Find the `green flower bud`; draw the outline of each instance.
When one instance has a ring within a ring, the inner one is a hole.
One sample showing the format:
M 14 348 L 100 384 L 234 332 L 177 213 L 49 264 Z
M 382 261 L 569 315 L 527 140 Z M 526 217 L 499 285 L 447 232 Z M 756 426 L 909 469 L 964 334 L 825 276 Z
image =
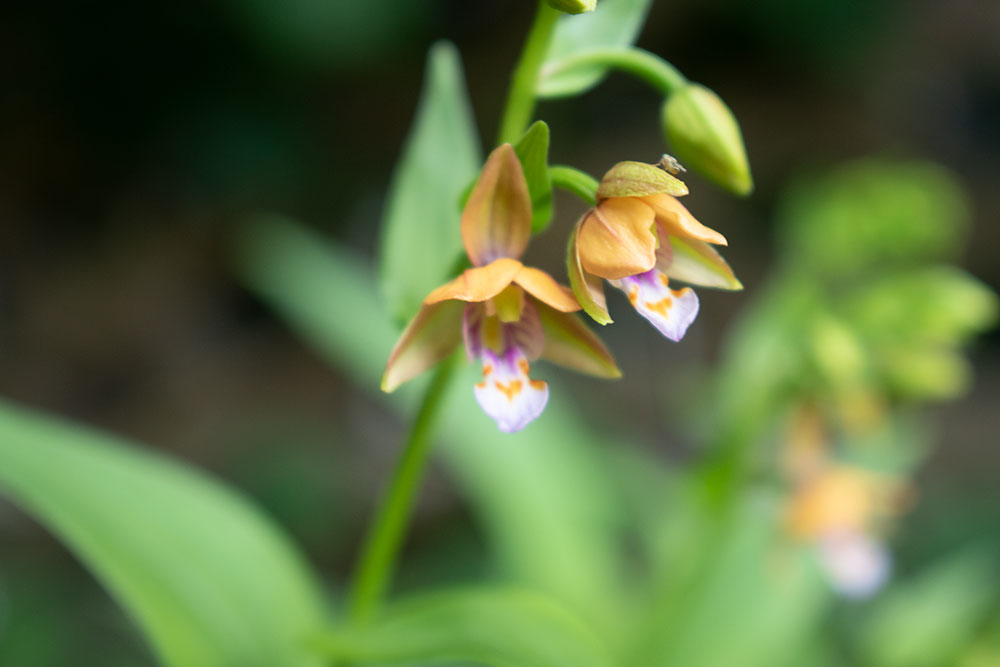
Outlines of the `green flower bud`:
M 547 3 L 553 8 L 559 11 L 569 14 L 577 14 L 594 11 L 598 0 L 547 0 Z
M 689 84 L 670 95 L 662 108 L 662 120 L 665 136 L 680 161 L 722 186 L 740 195 L 747 195 L 754 189 L 740 129 L 731 111 L 714 92 L 699 84 Z
M 624 161 L 616 164 L 604 175 L 597 191 L 598 200 L 620 197 L 638 197 L 662 193 L 677 197 L 688 194 L 688 187 L 681 181 L 655 165 L 632 161 Z

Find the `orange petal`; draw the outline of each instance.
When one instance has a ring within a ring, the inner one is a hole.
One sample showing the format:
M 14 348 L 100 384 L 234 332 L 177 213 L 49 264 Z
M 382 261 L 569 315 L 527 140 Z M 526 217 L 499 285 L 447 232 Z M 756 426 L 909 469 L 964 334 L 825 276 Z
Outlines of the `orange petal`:
M 684 238 L 690 238 L 718 245 L 728 245 L 724 236 L 698 222 L 676 198 L 663 194 L 654 194 L 642 198 L 655 212 L 657 222 L 662 225 L 666 232 Z
M 610 353 L 601 340 L 575 315 L 554 310 L 540 304 L 537 309 L 544 333 L 544 343 L 541 356 L 546 360 L 580 372 L 606 378 L 621 378 L 621 372 Z
M 578 251 L 577 240 L 579 230 L 585 218 L 581 218 L 577 223 L 571 235 L 567 249 L 567 270 L 571 286 L 575 296 L 585 312 L 593 319 L 600 324 L 605 325 L 613 322 L 608 312 L 601 278 L 585 271 L 582 267 Z
M 521 286 L 530 294 L 542 302 L 561 312 L 573 312 L 581 309 L 581 307 L 571 290 L 561 285 L 546 272 L 532 267 L 523 267 L 514 278 L 514 282 Z
M 465 304 L 455 301 L 446 301 L 438 304 L 424 305 L 403 332 L 391 353 L 382 380 L 381 387 L 383 391 L 391 392 L 401 384 L 421 373 L 440 361 L 453 351 L 462 338 L 462 316 Z
M 461 225 L 462 238 L 469 257 L 475 266 L 482 266 L 502 257 L 519 258 L 526 248 L 531 233 L 532 211 L 529 193 L 521 164 L 510 144 L 502 144 L 491 153 L 469 197 L 462 214 Z
M 655 264 L 656 237 L 651 229 L 654 223 L 654 210 L 637 198 L 615 198 L 602 202 L 585 216 L 577 234 L 577 247 L 583 269 L 598 276 L 608 279 L 616 279 L 650 270 Z
M 501 258 L 485 266 L 468 269 L 455 279 L 433 290 L 425 299 L 424 304 L 431 304 L 450 299 L 472 302 L 480 302 L 485 301 L 498 294 L 511 283 L 514 278 L 523 267 L 520 261 L 507 258 Z

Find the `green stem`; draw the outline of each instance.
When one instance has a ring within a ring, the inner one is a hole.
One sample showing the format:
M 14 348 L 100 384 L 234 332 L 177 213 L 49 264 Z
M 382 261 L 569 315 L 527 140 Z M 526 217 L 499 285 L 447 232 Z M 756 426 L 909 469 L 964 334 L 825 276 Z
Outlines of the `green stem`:
M 615 68 L 633 75 L 649 84 L 666 96 L 687 84 L 687 79 L 672 65 L 653 53 L 633 47 L 625 48 L 608 47 L 586 51 L 578 55 L 571 56 L 553 63 L 542 71 L 542 75 L 547 77 L 577 68 L 599 65 Z
M 534 20 L 522 53 L 512 77 L 505 108 L 501 121 L 497 144 L 506 142 L 515 143 L 527 128 L 533 113 L 536 100 L 535 90 L 539 72 L 560 12 L 548 6 L 544 0 L 540 0 Z
M 397 461 L 391 481 L 383 498 L 376 517 L 369 530 L 359 561 L 358 569 L 349 600 L 349 611 L 351 619 L 356 622 L 367 622 L 375 613 L 384 595 L 395 567 L 405 530 L 413 512 L 413 507 L 429 454 L 433 428 L 454 370 L 457 354 L 454 354 L 439 365 L 423 399 L 401 456 Z
M 404 448 L 368 533 L 358 561 L 357 571 L 348 600 L 348 610 L 351 621 L 363 624 L 375 615 L 389 585 L 428 459 L 434 423 L 440 411 L 443 398 L 454 372 L 456 354 L 440 364 L 424 397 Z M 516 141 L 523 133 L 531 119 L 535 102 L 535 83 L 559 13 L 541 0 L 528 38 L 514 74 L 502 118 L 499 143 Z
M 588 174 L 573 167 L 561 165 L 554 165 L 549 167 L 549 173 L 553 186 L 561 188 L 576 195 L 592 207 L 596 204 L 596 192 L 599 186 L 598 181 Z

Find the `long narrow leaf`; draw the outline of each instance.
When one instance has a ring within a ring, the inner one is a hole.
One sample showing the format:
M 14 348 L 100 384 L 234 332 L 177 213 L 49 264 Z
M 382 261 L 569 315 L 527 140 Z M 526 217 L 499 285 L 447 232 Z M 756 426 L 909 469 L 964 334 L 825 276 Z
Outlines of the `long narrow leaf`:
M 446 279 L 461 251 L 458 202 L 463 189 L 474 179 L 481 162 L 479 142 L 467 99 L 459 56 L 454 46 L 447 42 L 440 42 L 432 47 L 428 56 L 426 80 L 414 123 L 388 193 L 382 232 L 379 263 L 382 288 L 388 302 L 391 315 L 401 324 L 413 316 L 426 294 Z
M 319 642 L 332 657 L 355 664 L 441 664 L 445 662 L 458 661 L 504 667 L 610 667 L 611 663 L 599 638 L 570 610 L 546 597 L 528 591 L 505 589 L 471 589 L 430 594 L 406 600 L 391 607 L 373 624 L 325 636 Z
M 323 623 L 317 583 L 279 529 L 235 493 L 199 473 L 102 433 L 0 402 L 0 491 L 45 525 L 84 562 L 138 622 L 164 665 L 175 667 L 214 667 L 232 665 L 271 667 L 306 667 L 319 664 L 306 648 L 305 639 Z

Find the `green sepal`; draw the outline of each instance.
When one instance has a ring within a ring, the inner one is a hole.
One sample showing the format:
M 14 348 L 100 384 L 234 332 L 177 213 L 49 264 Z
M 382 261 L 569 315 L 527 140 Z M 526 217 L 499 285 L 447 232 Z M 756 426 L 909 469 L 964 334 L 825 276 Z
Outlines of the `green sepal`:
M 656 194 L 666 194 L 677 197 L 688 194 L 688 188 L 681 180 L 655 165 L 634 161 L 625 161 L 615 164 L 604 176 L 597 191 L 598 200 L 620 197 L 638 197 Z
M 672 253 L 672 261 L 667 270 L 668 277 L 694 285 L 732 291 L 741 291 L 744 287 L 723 257 L 709 243 L 689 238 L 685 239 L 672 235 L 669 237 Z
M 550 134 L 547 124 L 539 120 L 532 124 L 514 147 L 515 151 L 521 163 L 527 183 L 532 207 L 532 233 L 536 234 L 544 230 L 551 221 L 553 213 L 552 181 L 548 171 L 548 153 Z
M 563 313 L 544 306 L 537 308 L 544 332 L 544 344 L 541 356 L 545 360 L 579 372 L 599 377 L 612 379 L 621 377 L 622 373 L 608 349 L 596 334 L 574 313 Z

